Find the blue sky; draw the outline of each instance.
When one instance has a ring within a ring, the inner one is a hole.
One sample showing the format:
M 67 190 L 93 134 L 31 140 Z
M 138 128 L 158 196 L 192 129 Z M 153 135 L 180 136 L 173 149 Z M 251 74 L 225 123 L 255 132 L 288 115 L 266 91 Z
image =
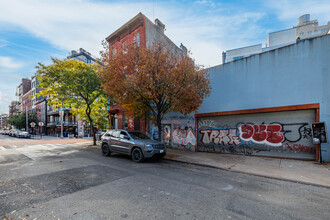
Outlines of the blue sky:
M 265 42 L 268 33 L 289 28 L 297 24 L 297 19 L 301 14 L 311 13 L 311 19 L 318 19 L 319 25 L 323 25 L 330 21 L 330 4 L 328 0 L 320 0 L 316 1 L 308 0 L 293 1 L 285 0 L 270 1 L 264 0 L 227 0 L 222 1 L 202 0 L 190 1 L 186 0 L 176 1 L 147 1 L 137 0 L 133 1 L 125 0 L 117 1 L 95 0 L 0 0 L 0 113 L 8 113 L 8 106 L 15 97 L 16 88 L 22 77 L 31 77 L 35 72 L 35 67 L 39 62 L 50 64 L 50 57 L 65 58 L 71 50 L 83 48 L 89 51 L 95 56 L 99 57 L 99 52 L 102 48 L 101 44 L 102 40 L 130 19 L 140 12 L 144 13 L 151 21 L 158 17 L 166 26 L 166 35 L 179 46 L 181 42 L 190 50 L 197 63 L 208 67 L 221 64 L 221 55 L 222 51 Z

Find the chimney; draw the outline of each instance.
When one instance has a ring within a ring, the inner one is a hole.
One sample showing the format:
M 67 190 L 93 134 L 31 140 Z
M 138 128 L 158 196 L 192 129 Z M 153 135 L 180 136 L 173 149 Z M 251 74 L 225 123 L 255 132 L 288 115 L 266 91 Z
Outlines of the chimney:
M 224 50 L 222 53 L 222 64 L 226 63 L 226 53 Z
M 158 19 L 155 19 L 155 24 L 158 28 L 161 33 L 164 34 L 165 29 L 165 25 Z
M 181 51 L 182 50 L 184 56 L 187 56 L 187 49 L 181 42 L 180 47 Z

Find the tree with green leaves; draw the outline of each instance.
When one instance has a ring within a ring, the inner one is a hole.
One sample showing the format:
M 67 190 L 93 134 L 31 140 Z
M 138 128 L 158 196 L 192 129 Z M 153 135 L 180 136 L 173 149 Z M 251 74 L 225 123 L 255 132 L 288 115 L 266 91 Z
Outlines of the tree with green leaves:
M 12 125 L 19 129 L 27 128 L 26 127 L 26 113 L 21 113 L 21 114 L 13 116 L 8 119 L 8 124 Z M 37 116 L 36 113 L 31 113 L 29 114 L 28 115 L 28 127 L 32 127 L 30 125 L 31 122 L 38 124 Z
M 87 64 L 80 61 L 67 59 L 63 60 L 52 58 L 52 64 L 48 65 L 38 64 L 36 76 L 39 82 L 39 87 L 42 89 L 40 95 L 47 97 L 49 105 L 56 109 L 63 108 L 63 107 L 71 109 L 72 115 L 79 115 L 88 122 L 93 135 L 93 144 L 96 145 L 95 127 L 100 120 L 103 122 L 107 119 L 107 99 L 105 94 L 103 93 L 101 85 L 101 80 L 99 77 L 99 72 L 100 64 Z

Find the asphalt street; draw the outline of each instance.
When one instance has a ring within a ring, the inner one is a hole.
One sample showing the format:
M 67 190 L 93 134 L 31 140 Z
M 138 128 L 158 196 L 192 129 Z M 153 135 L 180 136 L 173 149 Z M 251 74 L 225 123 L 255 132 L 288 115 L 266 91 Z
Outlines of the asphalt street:
M 0 216 L 9 219 L 329 219 L 330 213 L 330 189 L 287 182 L 209 168 L 183 164 L 164 160 L 156 161 L 149 161 L 139 164 L 132 162 L 129 157 L 118 155 L 103 157 L 99 148 L 89 146 L 85 143 L 57 144 L 36 144 L 31 143 L 22 145 L 0 146 Z M 0 135 L 0 140 L 9 137 Z

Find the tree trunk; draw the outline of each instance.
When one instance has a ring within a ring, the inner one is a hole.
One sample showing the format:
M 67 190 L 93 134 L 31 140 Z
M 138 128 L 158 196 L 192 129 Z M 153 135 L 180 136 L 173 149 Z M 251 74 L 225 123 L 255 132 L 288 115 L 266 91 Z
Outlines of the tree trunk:
M 96 145 L 96 136 L 93 124 L 93 121 L 90 115 L 91 114 L 91 110 L 89 105 L 87 105 L 86 114 L 90 123 L 91 131 L 93 135 L 93 145 Z
M 162 141 L 162 137 L 161 139 L 162 135 L 162 130 L 161 119 L 160 115 L 157 115 L 157 120 L 158 134 L 158 141 Z

